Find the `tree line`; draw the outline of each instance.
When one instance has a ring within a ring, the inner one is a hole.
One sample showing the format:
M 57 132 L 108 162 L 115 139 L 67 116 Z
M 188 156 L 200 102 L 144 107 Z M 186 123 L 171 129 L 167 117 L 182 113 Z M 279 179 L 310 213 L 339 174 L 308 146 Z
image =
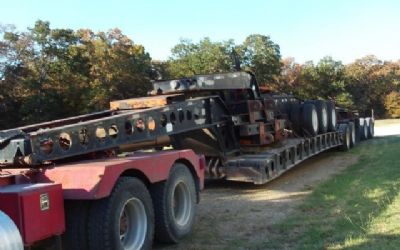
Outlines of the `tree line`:
M 11 25 L 0 26 L 0 114 L 0 129 L 9 128 L 26 124 L 50 120 L 107 109 L 110 100 L 144 96 L 151 87 L 151 80 L 182 77 L 209 73 L 233 71 L 239 69 L 255 72 L 258 82 L 276 92 L 291 93 L 302 99 L 332 99 L 342 106 L 353 109 L 366 109 L 373 108 L 377 117 L 400 117 L 400 62 L 382 61 L 373 56 L 367 56 L 346 65 L 329 57 L 322 58 L 319 62 L 296 63 L 293 58 L 282 58 L 279 45 L 273 42 L 268 35 L 250 34 L 243 43 L 237 44 L 232 40 L 215 42 L 206 37 L 197 42 L 182 40 L 171 49 L 171 55 L 167 61 L 153 60 L 143 46 L 135 43 L 118 29 L 113 29 L 106 32 L 94 32 L 88 29 L 52 29 L 49 22 L 38 20 L 33 27 L 23 31 L 18 31 Z

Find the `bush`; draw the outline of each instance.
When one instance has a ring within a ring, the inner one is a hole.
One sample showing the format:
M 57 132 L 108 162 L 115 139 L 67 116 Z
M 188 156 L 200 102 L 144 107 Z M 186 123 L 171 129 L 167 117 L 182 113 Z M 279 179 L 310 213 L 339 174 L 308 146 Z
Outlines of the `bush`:
M 388 116 L 391 118 L 400 118 L 400 93 L 395 91 L 393 91 L 387 95 L 385 99 L 385 107 L 388 113 Z

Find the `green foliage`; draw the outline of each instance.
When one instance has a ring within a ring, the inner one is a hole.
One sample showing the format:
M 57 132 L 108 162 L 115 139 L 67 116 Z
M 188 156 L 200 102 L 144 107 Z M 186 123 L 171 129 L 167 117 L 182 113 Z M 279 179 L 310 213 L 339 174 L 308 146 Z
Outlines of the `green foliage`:
M 145 95 L 150 87 L 151 65 L 151 59 L 142 46 L 134 43 L 118 29 L 96 33 L 89 30 L 51 29 L 49 22 L 39 21 L 26 32 L 16 32 L 7 27 L 2 27 L 3 38 L 0 42 L 0 68 L 1 84 L 0 97 L 2 117 L 0 128 L 10 127 L 23 124 L 55 119 L 92 111 L 106 109 L 110 100 Z
M 286 77 L 290 76 L 292 84 L 284 88 L 279 89 L 280 91 L 284 91 L 288 89 L 296 95 L 305 99 L 329 99 L 336 100 L 344 98 L 347 95 L 342 95 L 345 89 L 344 74 L 344 66 L 340 61 L 336 61 L 329 57 L 323 57 L 316 66 L 312 61 L 307 62 L 303 65 L 295 64 L 293 59 L 283 61 L 283 70 L 282 74 L 284 82 Z
M 252 34 L 247 37 L 244 42 L 241 46 L 239 46 L 242 57 L 241 59 L 243 68 L 251 71 L 255 74 L 260 85 L 272 85 L 273 89 L 276 85 L 281 72 L 281 58 L 279 45 L 276 44 L 267 36 L 256 34 Z
M 385 113 L 384 102 L 384 97 L 390 92 L 392 83 L 388 78 L 387 80 L 385 71 L 387 66 L 381 61 L 374 56 L 368 56 L 357 60 L 353 63 L 346 66 L 346 80 L 347 84 L 346 89 L 353 97 L 354 102 L 359 109 L 367 109 L 373 107 L 377 114 L 383 115 Z
M 387 111 L 390 118 L 400 118 L 400 93 L 396 91 L 393 91 L 387 95 L 385 99 L 385 107 Z
M 344 66 L 340 61 L 336 61 L 329 57 L 325 57 L 320 60 L 316 67 L 316 73 L 318 76 L 318 80 L 316 84 L 317 89 L 319 90 L 317 94 L 319 98 L 324 99 L 336 99 L 336 96 L 343 92 L 345 87 L 344 78 Z
M 183 77 L 198 74 L 206 74 L 220 72 L 225 72 L 234 70 L 234 61 L 232 57 L 232 52 L 235 51 L 241 64 L 242 69 L 251 71 L 256 74 L 257 80 L 262 84 L 276 84 L 280 74 L 281 67 L 279 46 L 272 42 L 268 36 L 258 35 L 250 35 L 245 40 L 243 44 L 239 45 L 235 45 L 233 40 L 221 42 L 212 42 L 209 38 L 205 38 L 196 43 L 189 40 L 181 40 L 181 42 L 171 49 L 172 55 L 168 61 L 168 69 L 170 77 Z
M 326 57 L 320 60 L 316 65 L 311 61 L 302 65 L 295 63 L 293 59 L 287 59 L 283 60 L 282 73 L 280 77 L 278 90 L 286 93 L 290 92 L 299 97 L 305 99 L 331 99 L 341 106 L 353 109 L 363 110 L 374 109 L 377 117 L 385 117 L 389 110 L 385 103 L 385 97 L 393 90 L 400 90 L 400 62 L 383 62 L 372 56 L 367 56 L 347 65 L 343 65 L 340 61 L 335 61 L 330 57 Z M 397 103 L 390 104 L 397 107 Z
M 221 42 L 213 42 L 208 38 L 204 38 L 197 44 L 189 40 L 181 40 L 181 42 L 171 49 L 172 55 L 168 62 L 168 69 L 170 76 L 176 78 L 195 75 L 196 74 L 204 74 L 220 72 L 226 72 L 232 70 L 232 61 L 230 57 L 230 52 L 234 45 L 232 40 Z

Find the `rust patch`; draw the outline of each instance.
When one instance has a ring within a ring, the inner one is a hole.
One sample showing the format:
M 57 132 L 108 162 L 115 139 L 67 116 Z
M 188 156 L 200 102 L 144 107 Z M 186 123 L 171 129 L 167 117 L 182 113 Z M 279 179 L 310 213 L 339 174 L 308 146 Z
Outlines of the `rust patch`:
M 180 94 L 174 94 L 170 95 L 166 95 L 154 96 L 135 98 L 115 101 L 110 102 L 110 110 L 127 109 L 140 109 L 156 107 L 161 107 L 172 103 L 173 102 L 183 101 L 184 99 L 184 95 Z

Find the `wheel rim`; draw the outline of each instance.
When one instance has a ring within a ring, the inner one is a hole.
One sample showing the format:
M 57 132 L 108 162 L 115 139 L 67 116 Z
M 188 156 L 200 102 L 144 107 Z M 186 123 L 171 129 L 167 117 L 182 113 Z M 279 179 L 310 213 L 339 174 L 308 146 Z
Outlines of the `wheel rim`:
M 335 110 L 332 110 L 331 115 L 332 127 L 333 129 L 336 125 L 336 114 Z
M 119 231 L 120 241 L 123 249 L 140 249 L 143 245 L 146 237 L 147 231 L 147 216 L 144 205 L 138 198 L 132 198 L 127 200 L 122 209 L 120 214 L 119 225 Z
M 312 114 L 312 123 L 313 129 L 316 133 L 318 130 L 318 117 L 317 113 L 315 109 L 313 109 Z
M 351 132 L 351 140 L 353 144 L 355 143 L 356 139 L 356 135 L 354 127 L 352 127 Z
M 366 122 L 364 122 L 364 137 L 365 139 L 368 138 L 368 124 L 367 126 Z
M 351 138 L 350 131 L 351 133 L 350 128 L 350 126 L 347 130 L 346 135 L 346 142 L 347 148 L 350 148 L 350 142 Z
M 172 200 L 173 202 L 173 217 L 176 223 L 177 224 L 182 227 L 186 225 L 189 221 L 191 216 L 192 210 L 192 203 L 191 198 L 190 191 L 187 185 L 183 182 L 179 182 L 175 187 L 173 194 Z
M 322 122 L 324 127 L 327 127 L 328 123 L 328 120 L 327 111 L 324 107 L 322 110 Z

